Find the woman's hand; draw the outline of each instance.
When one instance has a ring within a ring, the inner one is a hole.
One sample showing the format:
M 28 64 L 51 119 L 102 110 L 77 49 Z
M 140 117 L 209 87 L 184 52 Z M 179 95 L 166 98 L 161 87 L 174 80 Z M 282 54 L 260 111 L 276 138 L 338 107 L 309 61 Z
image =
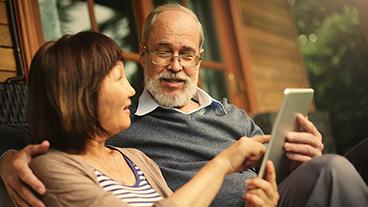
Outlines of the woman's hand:
M 221 187 L 225 176 L 230 173 L 243 171 L 244 169 L 255 166 L 263 155 L 266 149 L 264 143 L 268 142 L 271 136 L 258 136 L 250 138 L 243 137 L 219 153 L 216 157 L 211 160 L 200 170 L 197 173 L 191 180 L 174 192 L 174 193 L 170 198 L 176 205 L 181 206 L 200 207 L 209 206 Z
M 266 171 L 265 180 L 258 177 L 253 179 L 249 179 L 246 181 L 247 185 L 247 191 L 243 197 L 246 201 L 246 207 L 276 207 L 278 203 L 279 197 L 278 190 L 277 192 L 276 175 L 274 166 L 271 161 L 267 161 L 266 166 Z
M 238 141 L 231 145 L 216 156 L 213 160 L 221 165 L 223 165 L 224 169 L 227 169 L 227 174 L 234 172 L 240 172 L 246 169 L 254 166 L 258 164 L 260 159 L 262 158 L 266 150 L 266 146 L 263 144 L 270 140 L 270 135 L 264 135 L 262 136 L 258 136 L 250 138 L 246 137 L 241 137 Z

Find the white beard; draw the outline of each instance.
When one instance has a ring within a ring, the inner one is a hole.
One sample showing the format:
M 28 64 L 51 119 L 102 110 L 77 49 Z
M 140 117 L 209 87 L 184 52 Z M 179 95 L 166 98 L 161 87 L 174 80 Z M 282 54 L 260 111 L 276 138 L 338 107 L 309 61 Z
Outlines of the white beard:
M 194 81 L 183 72 L 175 73 L 168 71 L 158 74 L 151 78 L 148 78 L 148 75 L 144 69 L 145 87 L 147 90 L 161 106 L 173 108 L 181 107 L 189 103 L 194 96 L 196 92 L 197 88 L 197 81 Z M 161 89 L 160 80 L 161 78 L 172 79 L 176 78 L 181 79 L 185 81 L 184 90 L 183 92 L 177 95 L 167 94 L 163 93 Z

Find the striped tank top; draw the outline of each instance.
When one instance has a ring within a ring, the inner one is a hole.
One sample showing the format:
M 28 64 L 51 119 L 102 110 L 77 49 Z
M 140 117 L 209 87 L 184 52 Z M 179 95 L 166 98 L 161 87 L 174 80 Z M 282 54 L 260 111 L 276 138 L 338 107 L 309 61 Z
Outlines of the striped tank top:
M 147 181 L 142 171 L 130 160 L 125 156 L 124 157 L 125 159 L 134 173 L 136 178 L 136 183 L 132 186 L 125 185 L 118 182 L 101 172 L 95 169 L 95 173 L 97 177 L 97 180 L 100 186 L 105 190 L 114 194 L 118 198 L 122 200 L 132 206 L 137 206 L 141 207 L 152 206 L 154 202 L 163 199 L 151 186 Z

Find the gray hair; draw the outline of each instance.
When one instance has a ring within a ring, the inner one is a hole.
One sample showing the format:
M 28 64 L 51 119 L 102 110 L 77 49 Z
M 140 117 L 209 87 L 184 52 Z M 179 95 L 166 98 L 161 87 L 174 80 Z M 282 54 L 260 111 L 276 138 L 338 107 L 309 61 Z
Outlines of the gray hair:
M 203 29 L 201 24 L 197 16 L 190 10 L 178 4 L 165 4 L 163 5 L 158 7 L 151 11 L 151 13 L 147 16 L 143 27 L 142 38 L 141 43 L 146 43 L 148 37 L 152 27 L 155 21 L 156 21 L 159 14 L 165 11 L 172 10 L 176 10 L 181 11 L 191 16 L 198 23 L 200 31 L 200 48 L 202 48 L 204 43 L 204 38 Z

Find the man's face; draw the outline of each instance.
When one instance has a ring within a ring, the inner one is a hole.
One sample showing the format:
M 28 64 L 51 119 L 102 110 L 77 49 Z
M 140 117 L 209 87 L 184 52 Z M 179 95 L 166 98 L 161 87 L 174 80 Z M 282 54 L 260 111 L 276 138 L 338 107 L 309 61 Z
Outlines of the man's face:
M 178 58 L 172 58 L 170 64 L 166 66 L 159 65 L 152 63 L 152 57 L 141 46 L 141 53 L 145 52 L 141 58 L 141 62 L 144 68 L 145 83 L 145 87 L 160 105 L 171 107 L 182 107 L 189 103 L 195 94 L 198 81 L 199 70 L 199 64 L 193 67 L 182 67 Z M 169 53 L 175 56 L 186 54 L 200 55 L 204 52 L 199 48 L 200 44 L 200 31 L 198 23 L 190 16 L 184 12 L 172 10 L 173 11 L 164 11 L 158 16 L 152 27 L 146 42 L 145 46 L 150 53 L 155 52 L 164 52 Z

